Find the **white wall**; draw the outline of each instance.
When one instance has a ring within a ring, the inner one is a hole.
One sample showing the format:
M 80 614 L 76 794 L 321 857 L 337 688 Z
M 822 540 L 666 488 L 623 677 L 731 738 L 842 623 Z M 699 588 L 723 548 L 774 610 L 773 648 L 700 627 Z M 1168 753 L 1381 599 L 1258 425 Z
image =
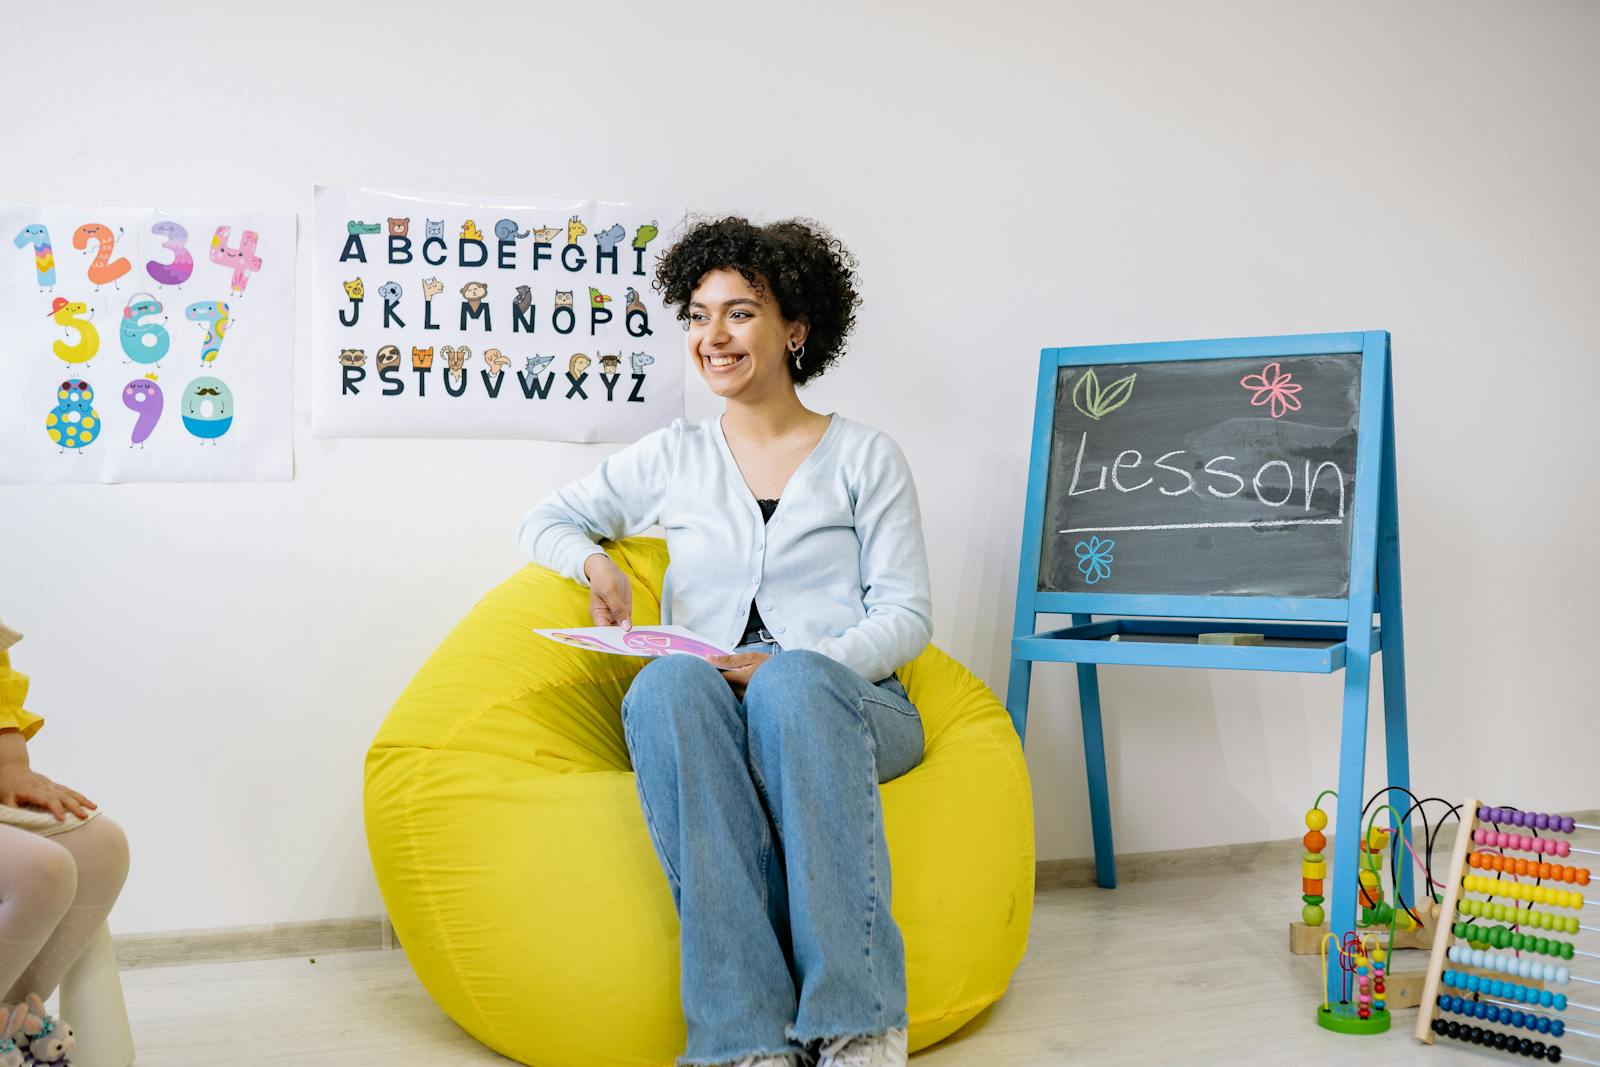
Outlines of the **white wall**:
M 825 219 L 860 255 L 867 300 L 849 358 L 803 398 L 884 428 L 902 444 L 918 475 L 935 584 L 936 640 L 1004 693 L 1037 350 L 1051 345 L 1377 328 L 1394 332 L 1415 782 L 1428 791 L 1547 809 L 1592 808 L 1600 729 L 1592 715 L 1594 470 L 1600 146 L 1600 7 L 1590 3 L 1027 3 L 582 5 L 279 2 L 265 7 L 94 3 L 9 9 L 0 84 L 6 200 L 292 208 L 309 227 L 312 184 L 685 202 L 697 210 Z M 612 447 L 520 442 L 314 441 L 308 431 L 309 260 L 302 231 L 295 481 L 287 484 L 0 488 L 0 615 L 29 634 L 15 653 L 50 724 L 33 745 L 37 767 L 88 792 L 129 829 L 134 871 L 113 922 L 123 932 L 363 915 L 381 910 L 359 823 L 362 754 L 411 672 L 482 591 L 519 565 L 513 528 L 526 505 L 592 467 Z M 1335 784 L 1338 680 L 1114 669 L 1103 680 L 1119 848 L 1139 851 L 1291 836 L 1317 787 Z M 1029 740 L 1042 859 L 1090 852 L 1071 669 L 1040 670 Z M 178 606 L 172 593 L 205 582 L 214 590 L 204 618 Z M 687 415 L 717 410 L 694 378 Z

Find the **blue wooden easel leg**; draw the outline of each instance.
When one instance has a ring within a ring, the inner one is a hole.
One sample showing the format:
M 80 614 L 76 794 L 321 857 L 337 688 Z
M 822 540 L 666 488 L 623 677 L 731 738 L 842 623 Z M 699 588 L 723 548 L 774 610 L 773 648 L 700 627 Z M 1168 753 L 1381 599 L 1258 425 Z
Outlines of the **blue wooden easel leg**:
M 1333 879 L 1328 883 L 1330 930 L 1342 945 L 1345 936 L 1356 929 L 1358 881 L 1358 847 L 1364 831 L 1360 821 L 1364 799 L 1364 766 L 1366 751 L 1370 664 L 1370 652 L 1352 649 L 1346 661 L 1333 863 Z M 1342 998 L 1342 981 L 1337 954 L 1330 947 L 1326 980 L 1328 1000 L 1335 1002 Z
M 1385 382 L 1385 441 L 1382 466 L 1377 589 L 1381 619 L 1381 647 L 1388 784 L 1410 789 L 1408 734 L 1397 500 L 1396 458 L 1393 431 L 1392 382 Z M 1420 913 L 1418 897 L 1414 895 L 1414 852 L 1401 848 L 1398 895 Z M 1390 793 L 1388 800 L 1403 812 L 1412 804 L 1404 793 Z M 1398 829 L 1414 847 L 1410 819 Z
M 1020 742 L 1025 742 L 1031 679 L 1032 661 L 1012 658 L 1007 690 L 1006 705 Z
M 1116 888 L 1117 880 L 1098 682 L 1095 664 L 1078 664 L 1077 669 L 1085 761 L 1095 855 L 1097 884 L 1104 888 Z

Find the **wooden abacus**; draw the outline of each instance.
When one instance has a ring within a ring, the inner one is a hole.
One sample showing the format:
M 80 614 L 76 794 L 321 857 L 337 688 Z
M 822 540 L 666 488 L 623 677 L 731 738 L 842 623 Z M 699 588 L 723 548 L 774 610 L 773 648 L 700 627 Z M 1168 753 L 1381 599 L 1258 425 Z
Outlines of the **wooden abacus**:
M 1415 1031 L 1418 1040 L 1432 1045 L 1439 1036 L 1554 1063 L 1565 1062 L 1600 1066 L 1600 1060 L 1571 1055 L 1556 1039 L 1600 1039 L 1600 995 L 1581 1002 L 1562 992 L 1574 983 L 1600 988 L 1600 979 L 1575 974 L 1576 966 L 1591 966 L 1600 954 L 1578 949 L 1574 941 L 1522 932 L 1527 929 L 1574 936 L 1600 933 L 1600 926 L 1584 924 L 1585 909 L 1600 906 L 1600 901 L 1587 901 L 1576 888 L 1589 885 L 1591 870 L 1548 860 L 1600 852 L 1573 847 L 1566 835 L 1600 828 L 1562 816 L 1527 812 L 1507 807 L 1486 807 L 1471 799 L 1463 802 L 1461 826 L 1454 848 Z M 1591 1018 L 1578 1029 L 1561 1017 L 1574 1010 Z M 1533 852 L 1535 859 L 1512 856 L 1510 852 Z M 1554 963 L 1531 959 L 1532 955 L 1548 956 Z M 1541 981 L 1544 989 L 1516 979 Z M 1503 824 L 1529 832 L 1501 830 Z

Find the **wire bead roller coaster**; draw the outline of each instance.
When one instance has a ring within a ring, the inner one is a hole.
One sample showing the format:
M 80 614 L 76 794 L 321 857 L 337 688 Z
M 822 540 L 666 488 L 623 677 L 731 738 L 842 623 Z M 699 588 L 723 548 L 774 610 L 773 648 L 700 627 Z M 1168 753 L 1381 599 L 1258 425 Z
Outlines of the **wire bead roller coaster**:
M 1590 885 L 1591 869 L 1549 860 L 1600 853 L 1574 846 L 1566 835 L 1600 829 L 1568 817 L 1483 805 L 1469 798 L 1459 810 L 1463 815 L 1446 880 L 1415 1032 L 1417 1039 L 1431 1045 L 1440 1037 L 1551 1063 L 1573 1063 L 1600 1067 L 1600 1060 L 1565 1051 L 1573 1038 L 1589 1043 L 1600 1039 L 1600 988 L 1600 978 L 1578 974 L 1579 967 L 1592 970 L 1600 953 L 1577 948 L 1576 938 L 1600 933 L 1600 920 L 1592 910 L 1600 901 L 1586 900 L 1580 888 Z M 1514 852 L 1532 853 L 1534 858 L 1515 856 Z
M 1438 904 L 1423 904 L 1422 915 L 1405 899 L 1405 861 L 1408 854 L 1433 887 L 1431 858 L 1435 833 L 1449 815 L 1439 818 L 1437 827 L 1427 820 L 1426 805 L 1437 804 L 1454 811 L 1449 802 L 1436 798 L 1419 799 L 1407 789 L 1389 785 L 1370 797 L 1361 813 L 1367 822 L 1359 840 L 1357 882 L 1357 929 L 1342 936 L 1333 931 L 1321 937 L 1320 948 L 1324 975 L 1331 975 L 1330 966 L 1337 967 L 1337 978 L 1328 985 L 1341 990 L 1336 1000 L 1331 992 L 1318 1006 L 1317 1021 L 1325 1029 L 1344 1034 L 1377 1034 L 1390 1029 L 1389 996 L 1396 929 L 1409 932 L 1423 926 L 1423 914 L 1433 917 Z M 1323 790 L 1305 816 L 1307 832 L 1302 839 L 1302 920 L 1308 928 L 1320 928 L 1325 916 L 1323 884 L 1327 876 L 1323 853 L 1327 843 L 1328 814 L 1319 807 L 1326 796 L 1338 797 L 1334 790 Z M 1421 819 L 1425 832 L 1424 854 L 1418 856 L 1408 834 L 1395 831 L 1409 825 L 1414 814 Z M 1394 899 L 1386 900 L 1383 888 L 1384 855 L 1393 852 L 1390 878 Z M 1410 806 L 1404 813 L 1381 801 L 1390 793 L 1410 799 Z M 1378 826 L 1378 816 L 1388 813 L 1390 826 Z M 1330 945 L 1338 954 L 1330 965 Z

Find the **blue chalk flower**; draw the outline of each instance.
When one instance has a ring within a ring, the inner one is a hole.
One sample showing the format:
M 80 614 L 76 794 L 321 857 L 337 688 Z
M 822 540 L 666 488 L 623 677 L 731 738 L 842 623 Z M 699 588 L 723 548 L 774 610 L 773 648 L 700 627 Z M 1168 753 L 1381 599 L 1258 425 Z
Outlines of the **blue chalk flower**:
M 1076 543 L 1075 552 L 1078 558 L 1077 568 L 1084 574 L 1086 583 L 1091 585 L 1111 577 L 1113 557 L 1112 552 L 1115 546 L 1115 540 L 1104 540 L 1095 535 L 1086 541 Z

